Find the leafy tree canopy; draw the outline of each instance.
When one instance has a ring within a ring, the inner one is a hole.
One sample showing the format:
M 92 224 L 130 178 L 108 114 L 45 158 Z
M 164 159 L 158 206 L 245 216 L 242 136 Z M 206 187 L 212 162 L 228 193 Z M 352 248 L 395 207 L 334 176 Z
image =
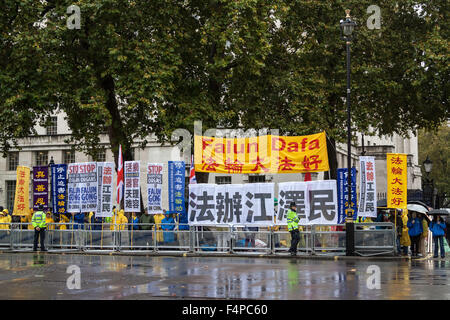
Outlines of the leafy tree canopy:
M 2 32 L 0 54 L 0 139 L 2 151 L 6 152 L 15 139 L 29 135 L 37 122 L 45 123 L 56 109 L 64 110 L 78 148 L 90 152 L 97 152 L 100 133 L 107 131 L 115 157 L 120 143 L 123 147 L 125 159 L 131 159 L 131 143 L 138 138 L 144 139 L 152 132 L 162 141 L 167 140 L 174 128 L 188 128 L 192 133 L 194 120 L 202 120 L 204 128 L 216 126 L 254 128 L 270 127 L 291 134 L 305 134 L 325 130 L 334 141 L 344 141 L 346 134 L 346 73 L 345 44 L 340 37 L 339 20 L 345 17 L 344 9 L 351 8 L 351 14 L 358 23 L 357 38 L 352 44 L 352 117 L 354 129 L 367 133 L 373 127 L 378 134 L 405 133 L 421 128 L 435 128 L 449 117 L 448 98 L 448 22 L 444 19 L 448 3 L 444 1 L 381 1 L 381 30 L 369 30 L 366 26 L 368 1 L 341 1 L 197 0 L 136 0 L 22 1 L 6 0 L 0 18 Z M 81 29 L 68 30 L 66 10 L 72 4 L 81 8 Z

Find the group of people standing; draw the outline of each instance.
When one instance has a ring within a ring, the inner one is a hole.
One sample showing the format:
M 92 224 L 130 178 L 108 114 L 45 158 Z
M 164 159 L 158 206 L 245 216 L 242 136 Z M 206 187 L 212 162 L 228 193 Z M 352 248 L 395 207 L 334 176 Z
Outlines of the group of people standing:
M 142 213 L 124 213 L 124 210 L 118 210 L 114 207 L 111 217 L 95 217 L 94 212 L 86 213 L 77 213 L 54 215 L 50 211 L 44 212 L 44 207 L 40 204 L 36 212 L 31 207 L 29 215 L 10 215 L 7 209 L 0 208 L 0 229 L 10 229 L 12 225 L 17 224 L 14 228 L 34 230 L 33 250 L 37 251 L 39 241 L 41 251 L 47 251 L 45 247 L 46 230 L 73 230 L 77 229 L 121 231 L 126 230 L 130 231 L 135 230 L 159 230 L 156 240 L 161 243 L 165 242 L 170 243 L 176 241 L 175 230 L 189 230 L 189 226 L 179 222 L 179 214 L 170 213 L 165 210 L 159 214 L 149 214 L 147 209 Z M 181 244 L 189 241 L 189 235 L 181 232 L 179 235 Z
M 428 222 L 424 215 L 413 211 L 411 212 L 405 217 L 403 222 L 406 222 L 407 234 L 409 237 L 409 242 L 405 232 L 403 238 L 404 254 L 407 253 L 407 248 L 409 244 L 411 247 L 411 256 L 415 257 L 419 256 L 419 250 L 423 256 L 425 252 L 425 240 L 428 236 L 428 230 L 431 231 L 434 245 L 434 252 L 433 257 L 438 258 L 440 252 L 440 258 L 445 258 L 444 239 L 446 232 L 446 224 L 442 217 L 436 214 L 430 222 Z

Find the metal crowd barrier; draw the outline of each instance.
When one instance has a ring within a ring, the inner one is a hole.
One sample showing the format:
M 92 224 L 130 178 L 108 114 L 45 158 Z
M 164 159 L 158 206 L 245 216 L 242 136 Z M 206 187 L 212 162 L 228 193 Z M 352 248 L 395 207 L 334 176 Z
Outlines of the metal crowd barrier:
M 50 223 L 47 228 L 45 242 L 46 248 L 50 250 L 99 251 L 124 251 L 139 250 L 155 252 L 165 251 L 209 253 L 229 253 L 238 255 L 250 253 L 277 254 L 287 254 L 291 244 L 291 234 L 282 227 L 278 231 L 274 231 L 272 227 L 260 227 L 256 230 L 250 230 L 241 225 L 193 226 L 173 224 L 139 224 L 137 230 L 133 228 L 134 224 L 106 224 Z M 299 254 L 328 255 L 338 255 L 345 254 L 346 246 L 345 230 L 337 231 L 344 225 L 313 225 L 301 227 L 298 249 Z M 359 255 L 365 256 L 381 254 L 393 254 L 396 249 L 396 237 L 395 228 L 392 223 L 355 223 L 355 252 Z M 0 248 L 23 251 L 33 249 L 34 232 L 29 223 L 0 223 Z
M 346 250 L 346 235 L 345 231 L 337 231 L 338 227 L 342 227 L 342 225 L 332 224 L 327 225 L 311 225 L 311 249 L 313 255 L 341 255 L 345 254 Z
M 389 222 L 380 223 L 358 223 L 354 225 L 355 229 L 355 253 L 362 256 L 368 256 L 395 253 L 396 251 L 396 232 L 394 224 Z

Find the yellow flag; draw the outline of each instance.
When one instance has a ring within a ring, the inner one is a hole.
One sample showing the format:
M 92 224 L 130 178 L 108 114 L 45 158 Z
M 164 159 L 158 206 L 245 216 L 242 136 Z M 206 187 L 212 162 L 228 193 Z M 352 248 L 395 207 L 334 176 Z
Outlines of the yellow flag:
M 407 205 L 407 154 L 402 154 L 388 153 L 387 156 L 387 205 L 389 208 L 393 208 L 406 209 Z
M 29 195 L 30 173 L 30 168 L 23 166 L 17 166 L 17 176 L 16 185 L 14 206 L 13 215 L 29 215 Z
M 282 136 L 268 135 L 246 138 L 220 138 L 201 136 L 195 136 L 194 145 L 194 153 L 195 171 L 204 172 L 236 174 L 247 173 L 291 173 L 328 171 L 329 167 L 325 132 L 304 136 Z

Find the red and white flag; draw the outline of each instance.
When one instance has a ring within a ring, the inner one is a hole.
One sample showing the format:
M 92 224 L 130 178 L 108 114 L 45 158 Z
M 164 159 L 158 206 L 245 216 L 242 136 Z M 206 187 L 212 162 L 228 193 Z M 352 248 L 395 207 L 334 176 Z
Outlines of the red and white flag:
M 123 196 L 124 174 L 123 164 L 122 151 L 121 146 L 120 144 L 119 149 L 118 163 L 117 178 L 117 203 L 119 206 Z
M 189 182 L 191 184 L 195 184 L 197 183 L 195 175 L 195 173 L 194 158 L 192 154 L 191 161 L 190 171 Z
M 312 181 L 312 177 L 310 172 L 306 172 L 305 175 L 304 181 L 306 182 L 307 181 Z

